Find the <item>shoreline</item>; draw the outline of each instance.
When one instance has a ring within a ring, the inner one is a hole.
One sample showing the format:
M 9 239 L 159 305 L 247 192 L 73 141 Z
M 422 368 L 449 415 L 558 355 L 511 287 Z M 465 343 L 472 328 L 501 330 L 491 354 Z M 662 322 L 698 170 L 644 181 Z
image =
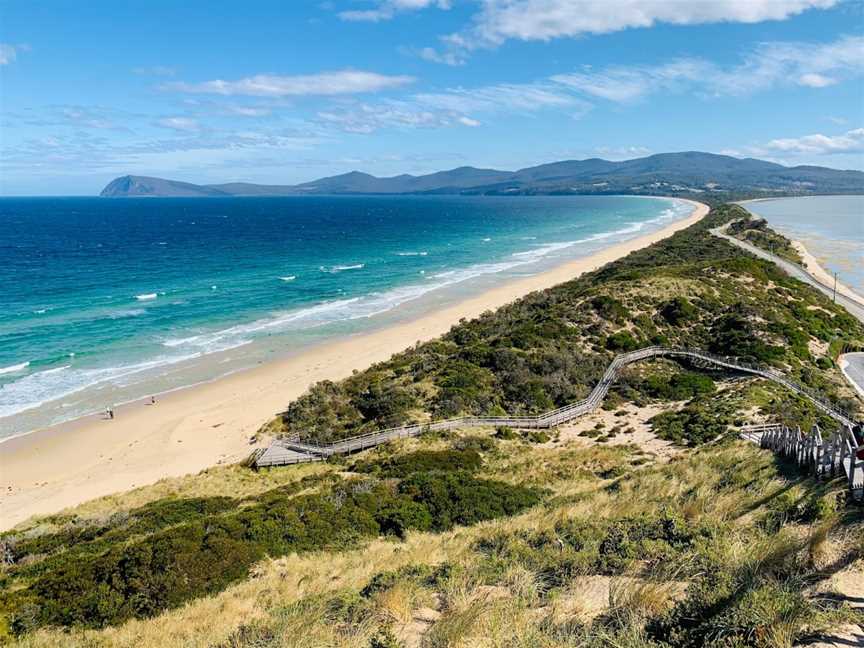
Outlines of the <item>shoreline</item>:
M 816 258 L 807 248 L 802 241 L 789 238 L 791 245 L 796 249 L 802 258 L 803 263 L 801 267 L 809 274 L 820 283 L 829 288 L 834 288 L 834 275 L 821 265 Z M 838 280 L 837 284 L 837 292 L 852 300 L 864 305 L 864 296 Z M 740 201 L 735 202 L 749 212 L 752 217 L 765 219 L 765 217 L 747 209 L 746 204 L 767 201 L 779 200 L 776 198 L 760 198 Z
M 440 336 L 464 318 L 469 320 L 533 292 L 563 283 L 667 237 L 705 217 L 709 206 L 687 199 L 693 208 L 689 215 L 654 232 L 612 246 L 529 277 L 517 279 L 422 316 L 378 330 L 324 343 L 293 356 L 277 359 L 217 379 L 164 393 L 152 407 L 146 398 L 116 407 L 116 419 L 108 422 L 99 413 L 13 437 L 0 444 L 0 463 L 3 467 L 0 483 L 0 530 L 6 530 L 35 515 L 48 515 L 88 500 L 150 484 L 165 478 L 194 473 L 215 465 L 233 463 L 245 458 L 256 446 L 249 439 L 291 401 L 320 379 L 341 380 L 414 344 Z
M 833 287 L 834 283 L 834 276 L 824 268 L 802 242 L 797 240 L 791 240 L 791 244 L 798 252 L 802 258 L 803 262 L 802 267 L 815 279 L 828 287 Z M 838 294 L 842 294 L 848 298 L 864 305 L 864 297 L 851 288 L 839 281 L 836 284 Z

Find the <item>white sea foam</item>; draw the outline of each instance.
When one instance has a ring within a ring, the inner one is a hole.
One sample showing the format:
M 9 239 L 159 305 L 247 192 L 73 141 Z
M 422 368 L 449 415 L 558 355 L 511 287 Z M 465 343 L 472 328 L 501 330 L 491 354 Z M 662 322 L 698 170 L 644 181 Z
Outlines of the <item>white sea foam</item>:
M 290 282 L 295 280 L 297 276 L 291 275 L 287 275 L 289 276 L 280 276 L 279 279 L 284 282 Z
M 293 325 L 299 325 L 305 328 L 318 326 L 344 319 L 352 319 L 351 306 L 358 302 L 360 298 L 352 298 L 321 303 L 310 307 L 278 314 L 272 317 L 260 319 L 250 323 L 237 325 L 217 331 L 181 338 L 174 338 L 163 341 L 163 345 L 171 348 L 182 347 L 199 350 L 205 353 L 227 350 L 250 342 L 250 336 L 287 330 Z
M 30 365 L 29 361 L 25 362 L 0 368 L 0 375 L 4 374 L 15 373 L 21 371 L 25 369 Z
M 109 319 L 120 319 L 139 316 L 145 314 L 147 311 L 144 309 L 124 309 L 122 310 L 115 311 L 109 314 Z
M 347 265 L 323 266 L 319 267 L 320 271 L 328 273 L 338 273 L 343 271 L 361 269 L 365 267 L 366 264 L 360 263 L 358 264 Z
M 410 257 L 413 256 L 425 256 L 429 255 L 427 251 L 408 251 L 406 252 L 396 252 L 395 254 L 398 256 Z
M 182 356 L 166 356 L 143 362 L 112 367 L 71 369 L 71 365 L 66 365 L 30 374 L 14 382 L 5 384 L 0 391 L 0 418 L 11 416 L 40 406 L 48 402 L 64 398 L 85 389 L 110 382 L 122 385 L 123 380 L 145 371 L 191 359 L 201 354 L 191 354 Z
M 170 339 L 163 342 L 165 346 L 199 350 L 205 354 L 247 343 L 253 338 L 261 335 L 281 333 L 370 317 L 389 311 L 402 304 L 417 299 L 430 292 L 485 275 L 495 274 L 538 262 L 548 256 L 569 248 L 639 231 L 645 226 L 641 223 L 631 223 L 619 229 L 595 234 L 581 239 L 545 244 L 532 249 L 514 253 L 504 260 L 486 263 L 424 275 L 425 283 L 401 286 L 382 292 L 376 292 L 360 297 L 323 302 L 314 306 L 278 314 L 246 324 L 237 325 L 222 330 L 181 338 Z M 357 264 L 352 266 L 336 266 L 332 269 L 356 269 L 364 265 Z
M 135 296 L 136 300 L 142 301 L 153 300 L 157 298 L 158 294 L 156 293 L 147 293 L 145 294 L 140 294 Z

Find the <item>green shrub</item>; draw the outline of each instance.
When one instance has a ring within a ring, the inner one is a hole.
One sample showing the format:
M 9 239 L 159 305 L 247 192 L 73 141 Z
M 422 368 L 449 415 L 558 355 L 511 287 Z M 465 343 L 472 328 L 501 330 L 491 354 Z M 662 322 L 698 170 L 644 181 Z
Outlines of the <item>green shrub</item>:
M 383 477 L 403 478 L 418 472 L 435 471 L 475 471 L 482 466 L 482 458 L 476 450 L 472 449 L 464 450 L 451 450 L 431 451 L 423 450 L 382 459 L 374 460 L 363 460 L 356 462 L 352 468 L 353 472 L 368 473 L 374 473 Z
M 605 347 L 610 350 L 617 351 L 622 351 L 626 352 L 635 350 L 640 346 L 638 341 L 627 331 L 619 331 L 608 336 L 606 339 Z
M 409 529 L 440 530 L 515 513 L 538 502 L 543 492 L 495 481 L 477 479 L 465 472 L 419 472 L 402 481 L 396 488 L 385 482 L 350 480 L 324 493 L 292 497 L 276 490 L 247 501 L 245 507 L 204 516 L 165 528 L 142 538 L 106 543 L 106 550 L 100 554 L 66 552 L 49 570 L 23 569 L 17 573 L 21 587 L 6 589 L 0 597 L 0 609 L 11 610 L 13 631 L 22 632 L 44 625 L 99 627 L 153 615 L 202 595 L 213 594 L 247 575 L 249 568 L 264 556 L 354 546 L 359 541 L 383 533 L 401 536 Z M 411 463 L 394 466 L 441 466 L 443 457 L 453 457 L 476 469 L 480 456 L 471 450 L 440 453 L 436 456 L 413 457 Z
M 712 441 L 728 431 L 730 420 L 725 412 L 709 409 L 705 404 L 692 402 L 679 411 L 662 412 L 650 419 L 653 432 L 660 438 L 671 441 L 679 445 L 695 446 Z
M 668 322 L 674 326 L 680 326 L 684 323 L 692 321 L 697 318 L 697 309 L 686 298 L 678 296 L 665 303 L 660 310 L 661 316 Z
M 480 435 L 474 435 L 457 438 L 452 445 L 454 449 L 462 451 L 470 450 L 477 452 L 490 452 L 496 448 L 495 437 Z
M 500 426 L 496 428 L 495 437 L 502 440 L 514 440 L 519 437 L 512 428 L 504 426 Z
M 514 514 L 539 502 L 542 493 L 538 490 L 491 480 L 477 479 L 465 472 L 449 472 L 445 473 L 417 473 L 400 482 L 398 489 L 400 493 L 423 505 L 430 511 L 433 520 L 432 529 L 440 531 L 456 525 L 469 525 L 480 521 Z

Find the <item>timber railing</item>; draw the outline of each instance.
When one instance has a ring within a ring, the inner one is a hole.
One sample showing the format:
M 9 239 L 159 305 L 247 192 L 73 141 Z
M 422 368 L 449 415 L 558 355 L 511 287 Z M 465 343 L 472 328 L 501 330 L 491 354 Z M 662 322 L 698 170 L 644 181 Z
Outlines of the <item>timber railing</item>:
M 810 433 L 803 433 L 799 427 L 792 428 L 778 424 L 776 425 L 748 426 L 742 429 L 742 437 L 755 441 L 763 448 L 772 450 L 779 455 L 796 463 L 810 473 L 821 479 L 843 477 L 854 499 L 864 501 L 864 445 L 859 444 L 851 427 L 843 424 L 827 439 L 823 438 L 822 432 L 818 425 L 814 425 Z
M 754 375 L 773 381 L 810 400 L 817 408 L 843 425 L 855 425 L 852 416 L 812 390 L 789 379 L 776 370 L 748 363 L 735 357 L 717 356 L 695 349 L 652 346 L 616 356 L 608 366 L 597 384 L 587 398 L 538 416 L 504 417 L 463 417 L 433 422 L 420 423 L 375 431 L 322 445 L 302 442 L 298 437 L 276 439 L 267 449 L 255 451 L 246 462 L 256 468 L 316 461 L 338 454 L 346 454 L 370 448 L 396 439 L 413 437 L 428 431 L 441 431 L 467 427 L 500 426 L 528 429 L 552 428 L 596 409 L 604 399 L 622 367 L 635 362 L 659 357 L 682 358 L 697 364 L 705 364 Z

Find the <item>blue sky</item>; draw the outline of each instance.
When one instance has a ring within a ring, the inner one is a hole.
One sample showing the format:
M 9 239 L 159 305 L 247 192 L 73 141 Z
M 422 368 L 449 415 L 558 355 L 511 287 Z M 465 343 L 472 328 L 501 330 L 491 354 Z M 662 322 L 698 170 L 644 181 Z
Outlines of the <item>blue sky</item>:
M 625 159 L 666 151 L 699 150 L 799 164 L 864 169 L 864 3 L 856 0 L 373 0 L 268 2 L 133 0 L 125 2 L 7 1 L 0 2 L 0 192 L 7 195 L 94 194 L 118 174 L 152 175 L 200 183 L 239 181 L 294 183 L 357 169 L 380 175 L 428 172 L 465 165 L 511 169 L 562 159 L 597 157 Z

